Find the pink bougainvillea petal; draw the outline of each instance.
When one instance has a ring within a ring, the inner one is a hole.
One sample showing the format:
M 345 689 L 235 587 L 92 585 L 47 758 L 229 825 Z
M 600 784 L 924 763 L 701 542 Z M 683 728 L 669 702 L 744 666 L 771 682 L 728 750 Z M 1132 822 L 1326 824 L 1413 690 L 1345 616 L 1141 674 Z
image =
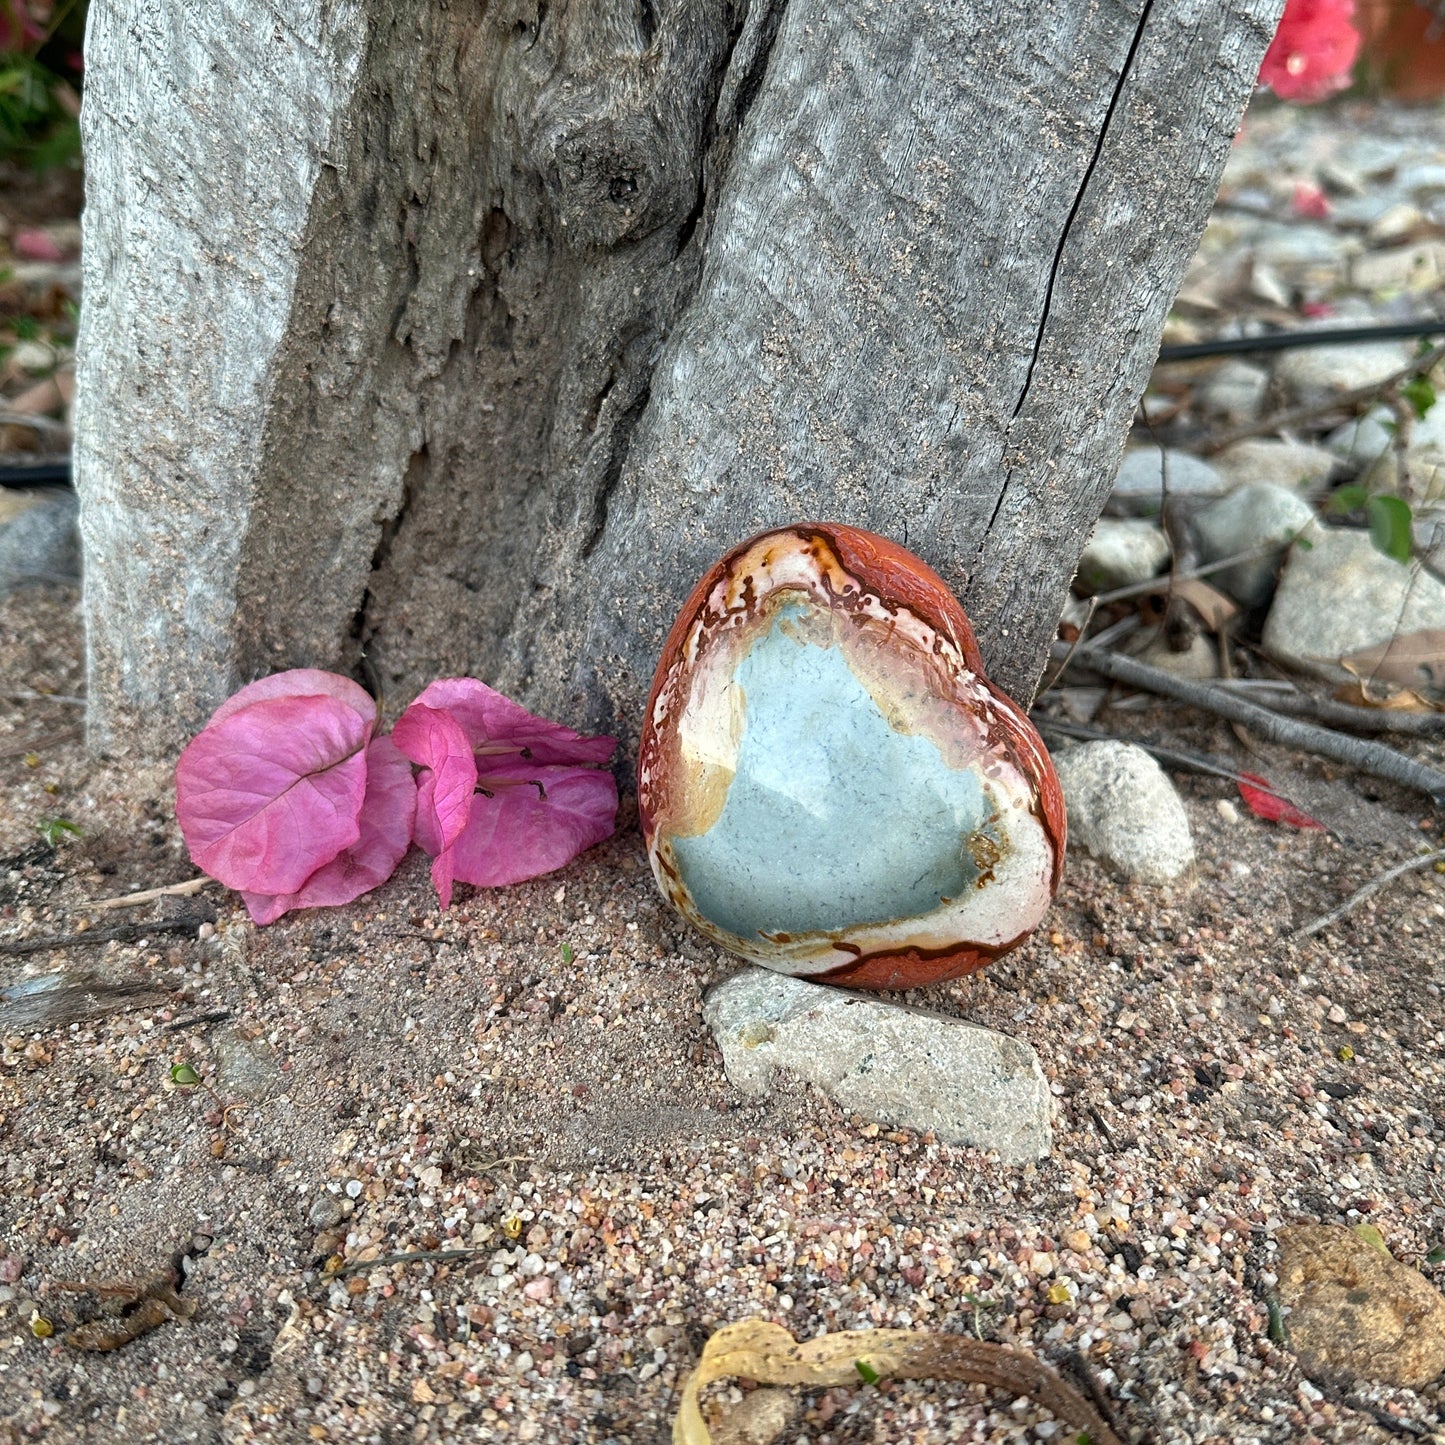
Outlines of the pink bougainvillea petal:
M 449 713 L 415 702 L 400 717 L 391 735 L 400 752 L 423 769 L 419 782 L 415 830 L 415 841 L 433 858 L 444 852 L 462 832 L 470 815 L 477 778 L 477 768 L 468 739 L 459 724 Z
M 399 752 L 388 736 L 374 739 L 366 749 L 367 773 L 365 793 L 358 821 L 360 831 L 356 842 L 310 876 L 297 893 L 269 895 L 246 891 L 242 896 L 251 917 L 259 925 L 268 924 L 292 909 L 340 905 L 353 901 L 388 880 L 410 847 L 417 799 L 417 789 L 410 762 Z
M 184 749 L 176 769 L 177 820 L 196 866 L 230 887 L 255 893 L 284 894 L 297 891 L 315 871 L 357 841 L 367 774 L 366 750 L 371 725 L 354 707 L 331 696 L 279 696 L 252 703 L 208 726 Z
M 493 796 L 478 795 L 468 824 L 455 846 L 454 876 L 459 880 L 482 886 L 499 886 L 519 882 L 556 870 L 613 833 L 618 799 L 615 780 L 609 771 L 561 766 L 542 766 L 516 770 L 507 778 L 485 775 L 480 782 Z
M 533 715 L 523 707 L 474 678 L 448 678 L 431 683 L 414 703 L 446 711 L 460 724 L 476 754 L 480 774 L 500 769 L 513 772 L 519 756 L 528 764 L 606 764 L 615 749 L 617 739 L 605 736 L 588 737 L 560 724 Z
M 262 678 L 242 688 L 218 707 L 206 726 L 214 727 L 236 712 L 255 703 L 281 697 L 323 696 L 333 698 L 348 705 L 369 723 L 374 723 L 376 716 L 375 700 L 358 684 L 338 674 L 318 669 L 291 669 Z
M 452 900 L 456 854 L 456 849 L 454 845 L 445 849 L 434 858 L 431 870 L 432 882 L 438 896 L 440 907 L 445 910 L 449 907 Z

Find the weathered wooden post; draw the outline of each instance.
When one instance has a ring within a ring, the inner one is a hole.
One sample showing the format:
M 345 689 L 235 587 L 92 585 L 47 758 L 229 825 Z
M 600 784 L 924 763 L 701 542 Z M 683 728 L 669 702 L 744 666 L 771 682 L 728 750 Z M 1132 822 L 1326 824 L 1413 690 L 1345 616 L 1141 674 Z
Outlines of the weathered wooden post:
M 168 751 L 241 681 L 288 664 L 351 668 L 364 650 L 389 691 L 406 694 L 437 673 L 472 672 L 573 723 L 632 733 L 660 638 L 688 585 L 726 545 L 765 525 L 816 515 L 891 533 L 927 558 L 965 598 L 994 676 L 1022 698 L 1032 693 L 1080 546 L 1103 502 L 1127 424 L 1283 0 L 1108 0 L 1092 6 L 1012 0 L 496 0 L 294 0 L 278 5 L 93 0 L 84 124 L 88 166 L 78 456 L 86 554 L 93 744 L 111 750 Z

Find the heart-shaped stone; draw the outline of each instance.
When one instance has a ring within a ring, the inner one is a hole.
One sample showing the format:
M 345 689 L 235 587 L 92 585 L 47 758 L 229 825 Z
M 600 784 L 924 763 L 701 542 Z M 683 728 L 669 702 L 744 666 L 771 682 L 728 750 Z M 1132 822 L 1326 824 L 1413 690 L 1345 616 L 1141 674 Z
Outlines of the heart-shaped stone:
M 971 972 L 1020 942 L 1043 918 L 1059 881 L 1066 837 L 1062 796 L 1047 752 L 1024 713 L 987 680 L 967 616 L 941 579 L 919 559 L 883 537 L 839 524 L 799 524 L 754 537 L 725 556 L 695 588 L 667 639 L 646 711 L 639 762 L 640 813 L 652 867 L 665 896 L 698 928 L 728 950 L 784 972 L 869 988 L 909 988 Z

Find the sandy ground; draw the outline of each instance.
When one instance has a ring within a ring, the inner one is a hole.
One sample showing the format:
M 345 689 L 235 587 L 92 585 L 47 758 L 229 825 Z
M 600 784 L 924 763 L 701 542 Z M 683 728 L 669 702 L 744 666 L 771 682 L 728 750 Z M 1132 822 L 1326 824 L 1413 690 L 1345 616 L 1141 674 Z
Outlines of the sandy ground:
M 186 931 L 0 956 L 0 1441 L 665 1441 L 682 1377 L 717 1324 L 762 1315 L 800 1334 L 873 1325 L 929 1327 L 1027 1346 L 1058 1365 L 1080 1355 L 1132 1441 L 1373 1442 L 1440 1429 L 1442 1394 L 1312 1383 L 1268 1329 L 1275 1231 L 1295 1219 L 1374 1223 L 1396 1255 L 1445 1287 L 1445 1267 L 1424 1257 L 1445 1239 L 1444 879 L 1427 872 L 1404 879 L 1344 923 L 1298 945 L 1289 931 L 1435 837 L 1418 800 L 1271 750 L 1251 761 L 1225 727 L 1162 709 L 1127 722 L 1267 772 L 1337 830 L 1337 836 L 1285 831 L 1225 805 L 1227 782 L 1181 778 L 1201 858 L 1192 880 L 1169 891 L 1123 886 L 1077 857 L 1048 923 L 1024 949 L 974 979 L 906 997 L 1026 1038 L 1040 1053 L 1057 1101 L 1053 1157 L 1026 1168 L 855 1118 L 801 1086 L 755 1105 L 731 1090 L 699 1011 L 702 990 L 735 967 L 661 905 L 634 824 L 560 874 L 507 891 L 468 891 L 443 915 L 416 856 L 386 888 L 346 910 L 305 913 L 258 931 L 223 889 L 112 914 L 91 900 L 189 877 L 163 772 L 127 773 L 84 756 L 75 705 L 30 695 L 81 689 L 76 597 L 62 589 L 26 592 L 0 605 L 0 944 L 180 918 Z M 967 1387 L 918 1384 L 801 1393 L 789 1443 L 1071 1440 L 1044 1412 Z M 99 1306 L 57 1282 L 144 1280 L 176 1258 L 193 1314 L 103 1355 L 68 1349 L 59 1335 Z M 33 981 L 57 973 L 91 993 L 37 995 Z M 36 828 L 59 816 L 82 831 L 50 848 Z M 202 1083 L 176 1088 L 172 1066 L 189 1064 Z M 466 1251 L 387 1264 L 385 1255 Z

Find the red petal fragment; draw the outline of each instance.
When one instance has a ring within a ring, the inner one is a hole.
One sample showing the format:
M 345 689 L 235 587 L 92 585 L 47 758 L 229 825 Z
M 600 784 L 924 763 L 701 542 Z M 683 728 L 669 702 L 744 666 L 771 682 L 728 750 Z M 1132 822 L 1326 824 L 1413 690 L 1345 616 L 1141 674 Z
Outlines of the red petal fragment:
M 245 892 L 242 896 L 251 917 L 259 925 L 268 924 L 292 909 L 339 905 L 351 902 L 389 879 L 410 846 L 416 805 L 417 789 L 410 762 L 398 751 L 388 736 L 374 739 L 366 750 L 367 770 L 366 789 L 358 821 L 360 832 L 356 842 L 310 876 L 299 891 L 284 896 Z
M 365 752 L 371 725 L 353 708 L 331 696 L 277 697 L 254 703 L 205 728 L 184 750 L 176 768 L 177 819 L 195 865 L 232 889 L 280 895 L 297 891 L 312 873 L 357 841 L 367 773 Z
M 607 763 L 616 747 L 616 738 L 604 736 L 588 737 L 560 724 L 532 715 L 522 706 L 473 678 L 441 679 L 426 687 L 416 703 L 449 712 L 462 727 L 477 757 L 479 772 L 484 774 L 491 770 L 514 771 L 519 753 L 526 749 L 525 762 L 538 765 Z
M 494 796 L 478 795 L 469 824 L 455 845 L 455 878 L 481 886 L 500 886 L 523 881 L 555 870 L 613 833 L 618 799 L 615 780 L 610 772 L 561 766 L 547 766 L 517 770 L 508 778 L 485 776 L 481 782 Z
M 374 723 L 376 716 L 375 700 L 358 684 L 338 674 L 318 669 L 292 669 L 263 678 L 242 688 L 216 710 L 207 725 L 212 728 L 243 708 L 258 702 L 281 697 L 324 696 L 333 698 L 350 706 L 368 723 Z
M 477 768 L 467 736 L 457 721 L 449 713 L 415 702 L 401 715 L 391 735 L 400 752 L 423 769 L 419 782 L 415 830 L 415 841 L 433 858 L 441 854 L 458 838 L 470 816 L 477 779 Z
M 1254 773 L 1241 773 L 1238 787 L 1243 801 L 1254 815 L 1268 821 L 1281 822 L 1297 828 L 1327 831 L 1324 825 L 1285 799 L 1274 794 L 1267 779 Z

